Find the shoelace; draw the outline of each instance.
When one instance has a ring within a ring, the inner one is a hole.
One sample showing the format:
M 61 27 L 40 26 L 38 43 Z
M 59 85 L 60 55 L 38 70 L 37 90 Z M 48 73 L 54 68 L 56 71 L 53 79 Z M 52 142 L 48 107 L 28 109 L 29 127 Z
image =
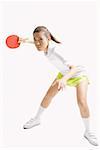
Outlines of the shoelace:
M 32 118 L 26 123 L 28 124 L 32 123 L 34 119 Z
M 89 132 L 88 131 L 88 135 L 93 139 L 97 139 L 94 134 L 95 133 Z

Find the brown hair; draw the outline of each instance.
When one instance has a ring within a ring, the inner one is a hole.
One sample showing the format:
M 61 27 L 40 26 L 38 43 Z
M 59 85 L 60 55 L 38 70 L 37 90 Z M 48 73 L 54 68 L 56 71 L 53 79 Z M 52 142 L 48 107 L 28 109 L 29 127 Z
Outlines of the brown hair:
M 38 28 L 37 26 L 33 32 L 34 35 L 35 32 L 39 32 L 42 31 L 46 33 L 47 36 L 48 34 L 51 38 L 51 40 L 57 43 L 62 43 L 58 41 L 49 31 L 45 26 L 38 26 Z

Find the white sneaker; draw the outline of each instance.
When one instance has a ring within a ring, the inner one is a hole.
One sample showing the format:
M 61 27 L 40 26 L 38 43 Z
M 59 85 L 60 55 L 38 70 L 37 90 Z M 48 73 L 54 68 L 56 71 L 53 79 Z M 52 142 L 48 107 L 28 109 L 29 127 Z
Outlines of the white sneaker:
M 93 133 L 89 131 L 87 132 L 86 133 L 85 131 L 84 136 L 92 145 L 97 146 L 98 146 L 97 138 L 95 137 L 94 133 Z
M 32 118 L 27 122 L 26 123 L 23 127 L 25 129 L 29 129 L 35 126 L 40 125 L 40 118 Z

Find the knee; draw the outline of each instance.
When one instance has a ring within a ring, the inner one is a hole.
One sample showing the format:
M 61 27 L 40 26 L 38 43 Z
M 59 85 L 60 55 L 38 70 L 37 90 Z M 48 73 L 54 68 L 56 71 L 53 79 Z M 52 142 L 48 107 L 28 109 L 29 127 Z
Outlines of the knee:
M 78 104 L 79 106 L 84 108 L 87 107 L 87 103 L 86 100 L 87 102 L 86 98 L 80 98 L 82 99 L 78 99 Z

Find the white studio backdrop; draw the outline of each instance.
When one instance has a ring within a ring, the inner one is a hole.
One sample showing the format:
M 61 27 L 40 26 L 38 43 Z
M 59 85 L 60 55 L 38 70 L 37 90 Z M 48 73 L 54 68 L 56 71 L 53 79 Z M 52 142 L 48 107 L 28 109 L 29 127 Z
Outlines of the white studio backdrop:
M 8 35 L 12 34 L 16 34 L 23 38 L 26 37 L 33 38 L 32 35 L 33 30 L 39 25 L 43 25 L 47 27 L 55 37 L 63 43 L 63 48 L 61 51 L 62 56 L 74 63 L 85 66 L 88 72 L 91 84 L 89 85 L 88 94 L 88 102 L 91 113 L 92 123 L 94 129 L 98 130 L 98 89 L 97 91 L 98 79 L 97 74 L 98 70 L 98 66 L 96 46 L 96 5 L 95 1 L 89 2 L 72 2 L 68 1 L 56 2 L 58 1 L 53 2 L 39 1 L 35 2 L 29 1 L 18 1 L 14 2 L 11 1 L 7 2 L 2 2 L 2 13 L 3 11 L 2 20 L 3 24 L 2 29 L 3 29 L 2 36 L 2 43 L 3 69 L 3 75 L 2 114 L 2 138 L 1 145 L 4 146 L 49 146 L 53 147 L 59 146 L 82 147 L 90 147 L 89 143 L 83 138 L 84 129 L 77 104 L 76 99 L 75 87 L 67 87 L 65 91 L 59 92 L 43 115 L 42 118 L 42 123 L 40 126 L 33 128 L 29 130 L 23 130 L 23 124 L 30 119 L 30 117 L 34 116 L 41 102 L 43 97 L 51 84 L 55 78 L 58 72 L 58 70 L 48 62 L 44 55 L 36 50 L 35 46 L 31 44 L 23 44 L 17 49 L 12 50 L 8 48 L 5 44 L 5 40 Z

